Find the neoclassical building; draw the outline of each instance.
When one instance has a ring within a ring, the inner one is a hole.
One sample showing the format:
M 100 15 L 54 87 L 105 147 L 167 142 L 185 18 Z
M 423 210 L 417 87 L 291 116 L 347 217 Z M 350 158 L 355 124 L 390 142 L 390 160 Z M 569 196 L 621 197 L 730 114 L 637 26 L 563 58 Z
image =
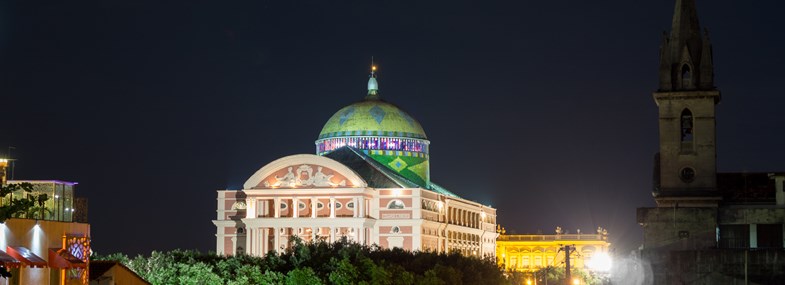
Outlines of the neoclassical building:
M 430 142 L 420 124 L 404 111 L 380 98 L 377 80 L 373 70 L 368 83 L 368 94 L 364 99 L 341 109 L 327 121 L 316 141 L 316 154 L 302 154 L 287 156 L 269 163 L 258 170 L 244 184 L 242 190 L 219 190 L 217 199 L 216 238 L 216 251 L 220 254 L 232 255 L 242 253 L 260 256 L 272 251 L 279 252 L 291 246 L 291 237 L 297 236 L 306 241 L 323 240 L 332 242 L 344 237 L 352 241 L 367 245 L 377 244 L 383 248 L 444 252 L 457 250 L 466 255 L 494 256 L 496 243 L 496 209 L 461 197 L 430 181 L 429 160 Z
M 570 254 L 571 268 L 586 268 L 590 270 L 592 258 L 602 255 L 608 256 L 611 244 L 608 240 L 608 231 L 599 227 L 596 232 L 583 233 L 579 232 L 572 234 L 563 232 L 559 226 L 554 234 L 522 234 L 500 235 L 497 241 L 497 254 L 499 265 L 510 271 L 533 272 L 549 266 L 563 267 L 566 257 L 566 253 L 563 249 L 564 245 L 572 247 Z

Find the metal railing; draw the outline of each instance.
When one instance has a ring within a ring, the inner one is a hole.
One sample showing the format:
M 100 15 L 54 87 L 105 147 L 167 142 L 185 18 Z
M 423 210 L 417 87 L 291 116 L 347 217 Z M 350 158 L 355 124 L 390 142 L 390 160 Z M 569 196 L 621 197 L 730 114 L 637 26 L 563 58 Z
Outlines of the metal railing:
M 600 234 L 557 234 L 555 235 L 500 235 L 498 239 L 500 241 L 546 241 L 569 240 L 595 240 L 602 241 L 607 239 L 607 236 Z

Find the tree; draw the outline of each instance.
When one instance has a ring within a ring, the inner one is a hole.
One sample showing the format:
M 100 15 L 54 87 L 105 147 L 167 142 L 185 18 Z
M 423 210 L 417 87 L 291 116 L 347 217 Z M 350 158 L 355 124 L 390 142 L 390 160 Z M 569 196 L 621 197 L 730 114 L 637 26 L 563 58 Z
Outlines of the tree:
M 297 268 L 289 272 L 287 276 L 285 284 L 288 285 L 294 285 L 307 284 L 316 285 L 323 284 L 321 280 L 310 267 L 306 267 L 302 268 Z
M 0 185 L 0 197 L 3 202 L 0 206 L 0 223 L 4 223 L 7 219 L 15 217 L 21 214 L 27 213 L 32 208 L 38 203 L 42 198 L 34 195 L 26 195 L 22 198 L 13 198 L 6 201 L 6 196 L 20 190 L 29 194 L 33 189 L 33 185 L 30 183 L 24 182 L 26 183 L 10 184 Z M 44 203 L 48 199 L 44 193 L 43 198 Z
M 359 273 L 356 267 L 350 262 L 348 258 L 344 258 L 339 260 L 336 258 L 331 258 L 330 264 L 333 269 L 328 276 L 329 281 L 333 284 L 344 285 L 357 284 L 358 282 Z
M 30 193 L 33 189 L 33 185 L 30 183 L 24 182 L 26 183 L 10 184 L 0 184 L 0 201 L 4 202 L 0 206 L 0 223 L 4 223 L 8 219 L 18 216 L 21 214 L 25 214 L 38 204 L 42 206 L 48 198 L 45 194 L 37 196 L 33 195 L 26 195 L 22 198 L 12 198 L 6 201 L 6 196 L 20 190 L 26 193 Z M 7 278 L 11 277 L 11 274 L 4 265 L 0 264 L 0 277 Z
M 414 252 L 397 249 L 383 249 L 377 246 L 366 246 L 342 239 L 334 243 L 328 243 L 324 241 L 304 242 L 297 238 L 292 238 L 292 246 L 281 254 L 269 253 L 263 257 L 250 256 L 242 254 L 235 256 L 222 256 L 211 253 L 203 254 L 196 251 L 182 250 L 175 250 L 167 252 L 153 252 L 149 257 L 139 256 L 130 260 L 123 255 L 110 255 L 105 258 L 112 257 L 123 261 L 132 270 L 153 284 L 217 284 L 238 285 L 261 284 L 286 285 L 291 284 L 349 284 L 372 285 L 401 285 L 424 284 L 428 285 L 451 284 L 511 284 L 511 279 L 506 277 L 493 259 L 462 255 L 456 253 Z

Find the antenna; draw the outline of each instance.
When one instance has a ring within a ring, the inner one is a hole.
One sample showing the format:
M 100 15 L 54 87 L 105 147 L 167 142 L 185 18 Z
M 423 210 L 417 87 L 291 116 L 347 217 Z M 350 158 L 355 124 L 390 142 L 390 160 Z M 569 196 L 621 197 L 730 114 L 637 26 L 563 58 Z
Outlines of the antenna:
M 374 58 L 372 55 L 371 62 L 371 77 L 375 77 L 376 66 L 374 62 Z

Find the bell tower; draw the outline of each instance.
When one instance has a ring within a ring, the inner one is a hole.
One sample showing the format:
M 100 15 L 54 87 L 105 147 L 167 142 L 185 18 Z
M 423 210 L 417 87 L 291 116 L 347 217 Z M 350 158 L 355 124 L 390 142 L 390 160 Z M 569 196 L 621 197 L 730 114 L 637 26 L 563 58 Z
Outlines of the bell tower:
M 715 108 L 720 99 L 720 93 L 714 85 L 713 76 L 712 50 L 707 31 L 701 32 L 697 15 L 695 0 L 677 0 L 673 17 L 671 34 L 664 33 L 660 49 L 659 88 L 653 95 L 659 110 L 659 152 L 655 158 L 654 197 L 659 207 L 681 206 L 686 207 L 716 207 L 719 196 L 716 185 L 716 133 Z

